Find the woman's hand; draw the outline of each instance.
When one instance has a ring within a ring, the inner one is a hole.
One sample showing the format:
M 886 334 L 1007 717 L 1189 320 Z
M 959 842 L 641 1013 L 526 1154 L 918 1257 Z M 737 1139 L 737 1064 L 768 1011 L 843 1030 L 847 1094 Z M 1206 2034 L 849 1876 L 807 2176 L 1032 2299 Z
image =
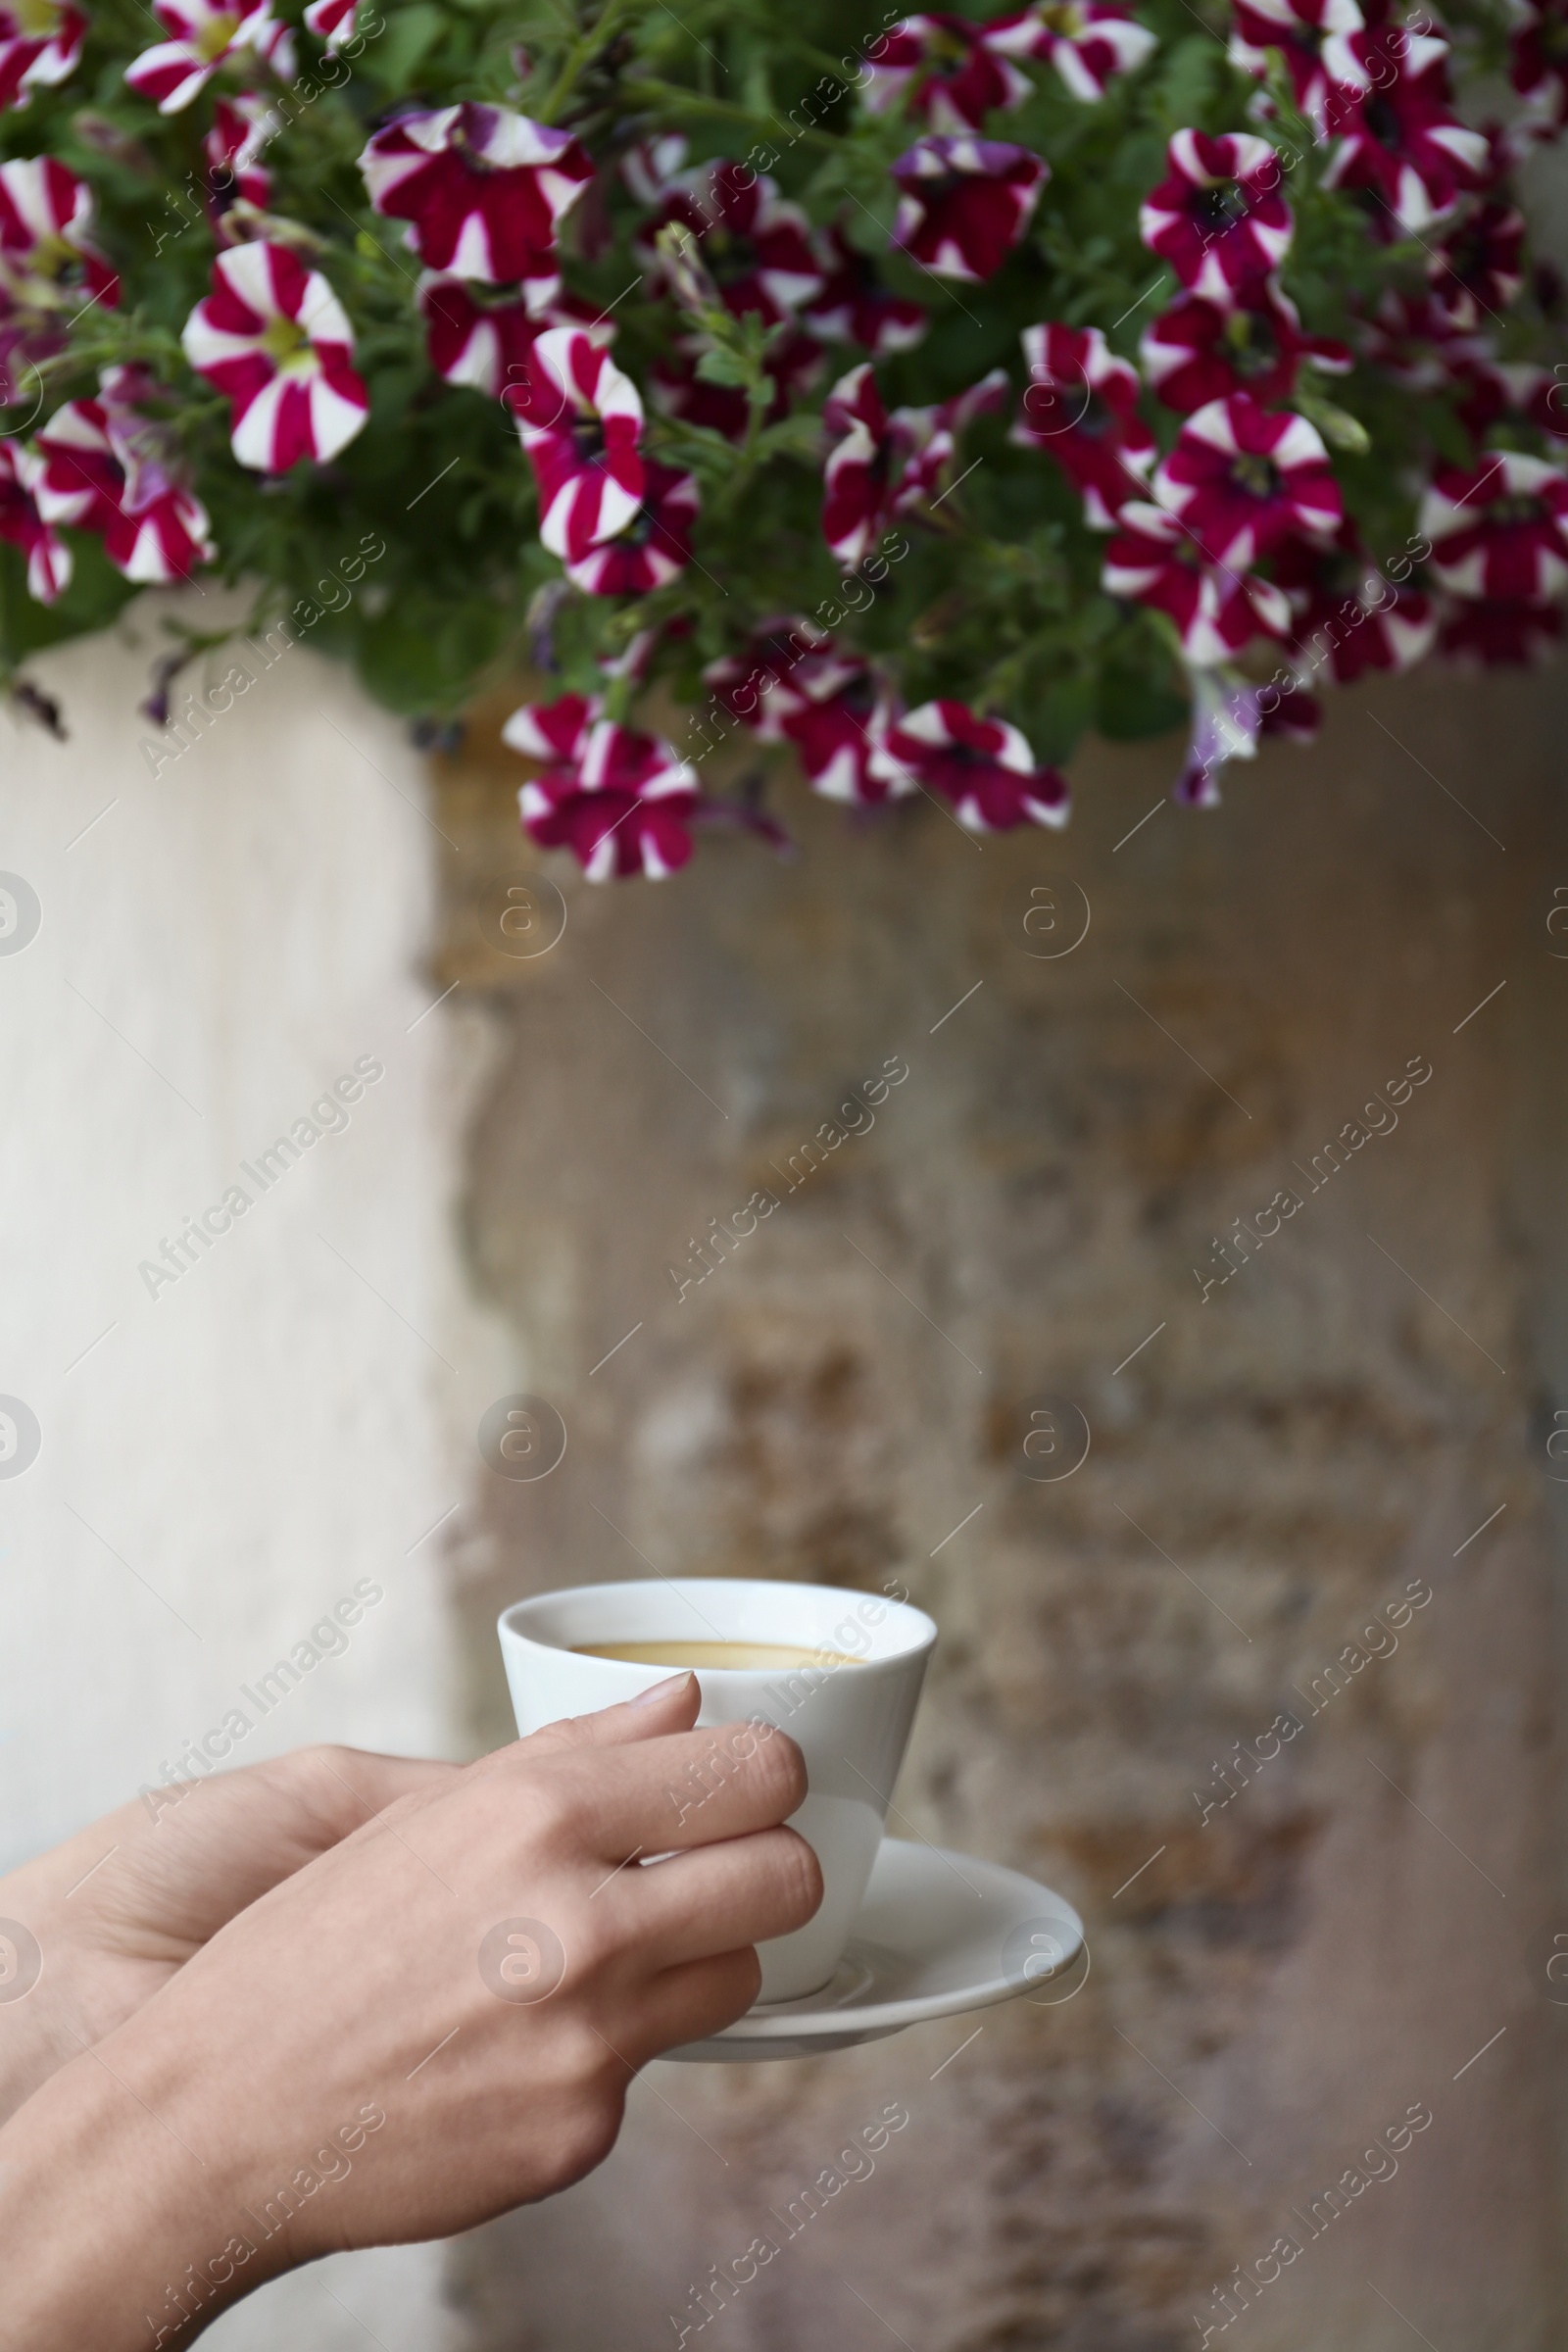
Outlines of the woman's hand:
M 0 2122 L 57 2069 L 122 2025 L 228 1921 L 398 1798 L 443 1787 L 460 1767 L 321 1745 L 154 1793 L 109 1814 L 65 1843 L 0 1879 Z
M 270 2275 L 338 2248 L 449 2234 L 570 2183 L 613 2145 L 629 2078 L 659 2051 L 713 2033 L 745 2012 L 760 1983 L 754 1943 L 802 1926 L 821 1900 L 816 1859 L 784 1822 L 806 1794 L 800 1752 L 784 1734 L 746 1724 L 696 1734 L 697 1681 L 687 1674 L 627 1705 L 536 1734 L 394 1805 L 275 1886 L 220 1931 L 128 2022 L 60 2073 L 0 2134 L 0 2233 L 14 2250 L 0 2324 L 26 2352 L 107 2352 L 188 2339 L 216 2310 Z M 690 1804 L 694 1768 L 710 1793 Z

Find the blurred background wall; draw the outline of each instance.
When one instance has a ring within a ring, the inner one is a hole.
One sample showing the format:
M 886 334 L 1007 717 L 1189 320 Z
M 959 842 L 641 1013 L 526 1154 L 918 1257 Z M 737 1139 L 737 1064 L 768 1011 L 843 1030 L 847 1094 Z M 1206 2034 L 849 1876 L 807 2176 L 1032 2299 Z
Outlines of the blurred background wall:
M 1166 804 L 1171 746 L 1089 756 L 1069 832 L 972 842 L 924 805 L 860 832 L 792 792 L 800 860 L 718 837 L 670 884 L 595 893 L 519 842 L 499 702 L 430 783 L 396 728 L 303 650 L 156 782 L 137 750 L 155 606 L 125 633 L 40 664 L 74 736 L 8 735 L 1 864 L 37 891 L 43 926 L 0 970 L 7 1097 L 1 1385 L 38 1414 L 40 1456 L 0 1497 L 0 1749 L 7 1859 L 122 1798 L 210 1725 L 361 1576 L 385 1588 L 346 1654 L 325 1658 L 253 1734 L 252 1754 L 318 1737 L 464 1755 L 509 1734 L 492 1615 L 524 1590 L 663 1570 L 907 1582 L 944 1633 L 894 1826 L 1037 1873 L 1084 1909 L 1094 1966 L 1081 1989 L 808 2064 L 650 2070 L 611 2163 L 568 2195 L 441 2249 L 337 2258 L 228 2315 L 210 2341 L 311 2352 L 621 2352 L 678 2342 L 693 2294 L 891 2098 L 910 2115 L 876 2166 L 704 2331 L 743 2352 L 906 2343 L 922 2352 L 1158 2352 L 1212 2336 L 1255 2352 L 1554 2345 L 1562 2327 L 1559 2017 L 1561 1650 L 1548 1436 L 1568 1397 L 1560 1255 L 1565 963 L 1545 923 L 1568 859 L 1559 824 L 1563 682 L 1425 680 L 1343 700 L 1316 751 L 1272 751 L 1204 816 Z M 137 1269 L 364 1054 L 386 1073 L 179 1282 L 150 1297 Z M 536 1485 L 493 1477 L 473 1443 L 484 1406 L 517 1388 L 545 1395 L 568 1425 L 565 1460 Z M 890 1054 L 910 1070 L 875 1119 L 791 1193 L 791 1155 Z M 498 944 L 508 878 L 546 866 L 565 898 L 564 934 L 529 959 Z M 1298 2218 L 1412 2105 L 1433 2121 L 1316 2238 Z M 1051 1395 L 1086 1416 L 1089 1459 L 1055 1483 L 1027 1476 L 1029 1411 Z M 780 1208 L 681 1297 L 692 1249 L 761 1188 Z M 1213 2292 L 1286 2231 L 1306 2250 L 1249 2310 Z M 1431 1593 L 1389 1645 L 1365 1628 L 1411 1585 Z M 1261 1248 L 1239 1238 L 1284 1188 L 1302 1204 Z M 1412 1063 L 1432 1071 L 1385 1115 L 1366 1106 Z M 1248 1763 L 1282 1713 L 1301 1727 L 1267 1764 Z M 1312 1169 L 1353 1121 L 1337 1174 Z

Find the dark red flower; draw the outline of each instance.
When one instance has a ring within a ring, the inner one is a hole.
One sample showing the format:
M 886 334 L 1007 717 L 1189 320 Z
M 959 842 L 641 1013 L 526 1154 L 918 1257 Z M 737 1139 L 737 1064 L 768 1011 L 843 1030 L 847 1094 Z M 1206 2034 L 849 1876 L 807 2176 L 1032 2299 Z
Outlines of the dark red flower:
M 1237 287 L 1271 274 L 1290 248 L 1294 232 L 1294 218 L 1282 194 L 1283 172 L 1278 155 L 1267 141 L 1250 134 L 1212 135 L 1190 127 L 1176 132 L 1167 147 L 1168 175 L 1146 199 L 1140 211 L 1140 234 L 1144 244 L 1169 263 L 1184 286 L 1224 306 Z
M 120 300 L 120 280 L 90 239 L 95 203 L 89 186 L 53 157 L 16 158 L 0 164 L 0 405 L 19 405 L 30 396 L 25 388 L 28 369 L 63 350 L 70 325 L 96 303 L 112 309 Z
M 1509 79 L 1527 105 L 1528 117 L 1548 134 L 1568 118 L 1568 0 L 1513 0 L 1514 28 L 1510 38 Z
M 1231 63 L 1262 80 L 1269 71 L 1268 51 L 1277 49 L 1285 59 L 1297 107 L 1322 137 L 1328 104 L 1336 87 L 1366 87 L 1366 76 L 1347 37 L 1361 31 L 1365 20 L 1356 0 L 1234 0 L 1229 53 Z
M 1107 547 L 1102 581 L 1107 593 L 1141 602 L 1167 614 L 1176 626 L 1183 652 L 1190 662 L 1203 669 L 1229 662 L 1257 636 L 1284 638 L 1291 626 L 1291 608 L 1283 592 L 1258 574 L 1212 565 L 1175 515 L 1149 503 L 1131 502 L 1120 511 L 1116 533 Z
M 55 86 L 67 78 L 78 63 L 89 24 L 85 14 L 61 0 L 19 0 L 16 6 L 0 7 L 0 111 L 27 106 L 34 88 Z
M 566 577 L 586 592 L 597 595 L 643 595 L 678 576 L 691 560 L 691 534 L 701 498 L 695 477 L 648 460 L 644 466 L 645 482 L 642 504 L 624 529 L 565 565 Z
M 934 274 L 979 283 L 994 275 L 1021 237 L 1050 173 L 1045 160 L 1019 147 L 966 135 L 921 139 L 889 168 L 902 192 L 892 240 Z
M 1508 666 L 1537 666 L 1555 653 L 1563 635 L 1562 607 L 1520 601 L 1465 598 L 1452 603 L 1445 613 L 1439 639 L 1440 656 L 1459 667 L 1480 669 Z
M 699 242 L 700 257 L 725 308 L 737 316 L 757 312 L 771 323 L 780 322 L 822 292 L 825 275 L 804 212 L 781 197 L 774 180 L 733 161 L 722 161 L 666 178 L 655 207 L 634 239 L 634 251 L 652 274 L 664 275 L 666 267 L 656 241 L 662 227 L 680 222 Z
M 863 103 L 874 114 L 884 113 L 906 98 L 909 115 L 924 119 L 937 133 L 960 133 L 981 127 L 989 112 L 1016 108 L 1032 94 L 1029 80 L 989 45 L 989 27 L 947 14 L 912 15 L 887 28 L 871 45 Z
M 505 724 L 502 737 L 514 751 L 542 763 L 540 774 L 519 788 L 519 809 L 524 830 L 542 847 L 568 847 L 579 859 L 588 880 L 598 882 L 638 873 L 661 879 L 688 861 L 693 846 L 687 826 L 699 804 L 697 773 L 666 744 L 605 719 L 596 701 L 570 694 L 549 705 L 523 705 Z
M 1165 405 L 1183 416 L 1232 392 L 1246 391 L 1264 407 L 1289 400 L 1303 361 L 1333 373 L 1347 372 L 1353 361 L 1348 347 L 1329 339 L 1303 336 L 1296 308 L 1274 279 L 1257 279 L 1237 289 L 1229 309 L 1195 295 L 1183 295 L 1146 329 L 1140 348 L 1147 379 Z
M 1021 56 L 1053 65 L 1070 94 L 1085 104 L 1099 101 L 1113 78 L 1142 65 L 1157 46 L 1157 35 L 1137 22 L 1114 0 L 1034 0 L 1034 5 L 991 21 L 984 28 L 988 47 L 998 55 Z
M 1048 322 L 1025 329 L 1022 339 L 1030 378 L 1011 436 L 1016 443 L 1045 449 L 1056 460 L 1083 496 L 1086 519 L 1093 528 L 1110 529 L 1127 498 L 1147 495 L 1147 480 L 1157 451 L 1153 435 L 1138 414 L 1139 378 L 1130 364 L 1111 353 L 1101 330 Z
M 214 557 L 206 511 L 190 491 L 134 447 L 140 420 L 133 412 L 97 399 L 66 403 L 35 436 L 36 465 L 30 485 L 40 517 L 49 525 L 69 525 L 98 534 L 115 568 L 138 583 L 161 584 L 183 578 Z
M 1153 477 L 1155 498 L 1184 524 L 1210 563 L 1244 570 L 1287 537 L 1326 538 L 1340 526 L 1344 504 L 1320 435 L 1304 417 L 1290 412 L 1263 412 L 1248 394 L 1240 393 L 1208 404 L 1186 420 L 1175 445 Z
M 824 422 L 835 440 L 825 464 L 824 537 L 835 556 L 851 570 L 859 565 L 892 517 L 913 512 L 942 495 L 943 478 L 956 453 L 958 434 L 975 416 L 1000 405 L 1006 393 L 1005 371 L 998 370 L 953 400 L 928 408 L 902 408 L 887 416 L 869 362 L 863 364 L 837 382 L 823 408 Z
M 1489 320 L 1497 325 L 1523 284 L 1524 217 L 1517 207 L 1494 196 L 1472 207 L 1448 226 L 1426 262 L 1435 307 L 1461 333 L 1475 332 Z
M 48 605 L 56 600 L 69 584 L 73 566 L 72 552 L 40 514 L 33 489 L 42 465 L 15 439 L 0 437 L 0 540 L 19 548 L 26 562 L 28 595 L 37 603 Z
M 1367 85 L 1361 92 L 1335 92 L 1328 109 L 1326 129 L 1339 141 L 1322 182 L 1326 187 L 1371 190 L 1402 229 L 1418 233 L 1452 209 L 1462 191 L 1483 186 L 1490 158 L 1487 136 L 1462 125 L 1452 114 L 1446 65 L 1449 44 L 1434 36 L 1384 24 L 1353 37 L 1348 44 L 1364 72 Z
M 960 702 L 932 701 L 889 722 L 869 760 L 873 773 L 891 783 L 937 792 L 950 802 L 960 822 L 974 830 L 1004 830 L 1026 822 L 1057 828 L 1067 821 L 1070 796 L 1067 782 L 1054 767 L 1038 768 L 1026 738 L 1008 722 L 980 715 Z
M 1485 453 L 1474 469 L 1441 467 L 1422 502 L 1418 528 L 1432 544 L 1431 565 L 1440 580 L 1453 595 L 1506 602 L 1546 603 L 1568 587 L 1568 474 L 1558 465 L 1511 451 Z
M 1372 671 L 1395 675 L 1413 666 L 1430 651 L 1439 625 L 1432 599 L 1419 589 L 1388 579 L 1368 559 L 1349 523 L 1345 523 L 1329 547 L 1295 540 L 1278 549 L 1273 565 L 1276 580 L 1289 597 L 1293 611 L 1292 640 L 1301 656 L 1300 675 L 1325 666 L 1336 683 L 1350 684 Z
M 907 775 L 877 772 L 872 758 L 889 722 L 889 708 L 875 676 L 866 665 L 830 656 L 814 658 L 801 664 L 792 682 L 794 706 L 782 719 L 781 736 L 793 745 L 811 789 L 824 798 L 858 806 L 877 806 L 917 789 Z
M 588 334 L 574 326 L 546 329 L 531 347 L 526 384 L 510 399 L 538 486 L 541 542 L 569 564 L 579 563 L 598 545 L 626 529 L 636 516 L 644 496 L 645 466 L 639 451 L 644 413 L 636 387 Z
M 1428 295 L 1411 297 L 1387 288 L 1358 338 L 1364 356 L 1404 389 L 1421 392 L 1439 390 L 1456 380 L 1489 354 L 1485 339 L 1460 333 L 1446 313 Z
M 555 253 L 559 221 L 593 176 L 593 165 L 575 137 L 505 108 L 466 102 L 435 111 L 405 114 L 374 134 L 359 160 L 372 205 L 379 214 L 409 222 L 408 241 L 428 267 L 491 284 L 511 284 L 537 276 Z
M 836 225 L 826 233 L 830 271 L 822 288 L 802 313 L 805 323 L 825 340 L 858 344 L 877 358 L 914 347 L 929 327 L 929 316 L 920 304 L 888 292 L 870 259 L 857 250 Z
M 811 700 L 827 699 L 856 677 L 863 666 L 856 658 L 839 656 L 829 633 L 805 617 L 782 615 L 767 621 L 756 632 L 744 652 L 719 658 L 704 670 L 704 679 L 721 708 L 754 731 L 760 742 L 783 742 L 785 720 L 803 710 Z
M 698 373 L 698 363 L 708 346 L 703 337 L 680 338 L 654 362 L 651 369 L 652 391 L 663 411 L 681 420 L 720 432 L 730 439 L 741 440 L 747 430 L 750 413 L 746 393 L 732 386 L 713 383 Z M 808 334 L 791 329 L 776 338 L 764 356 L 763 370 L 773 387 L 772 397 L 763 410 L 762 422 L 775 423 L 783 418 L 819 373 L 823 358 L 822 347 Z

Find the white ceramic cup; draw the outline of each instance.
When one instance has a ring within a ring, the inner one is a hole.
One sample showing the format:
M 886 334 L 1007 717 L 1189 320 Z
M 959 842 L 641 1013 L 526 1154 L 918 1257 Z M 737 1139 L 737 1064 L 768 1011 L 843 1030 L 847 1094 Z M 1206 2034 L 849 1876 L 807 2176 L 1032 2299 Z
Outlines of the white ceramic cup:
M 816 1852 L 825 1884 L 822 1905 L 807 1927 L 760 1945 L 762 2002 L 788 2001 L 818 1991 L 831 1981 L 864 1893 L 938 1628 L 917 1608 L 874 1594 L 791 1583 L 704 1578 L 601 1584 L 551 1592 L 514 1604 L 499 1617 L 500 1640 L 519 1735 L 630 1698 L 679 1668 L 575 1654 L 582 1645 L 684 1641 L 769 1643 L 836 1653 L 856 1662 L 774 1671 L 701 1668 L 699 1728 L 751 1720 L 786 1730 L 803 1750 L 810 1791 L 790 1821 Z M 733 1761 L 718 1747 L 691 1782 L 671 1790 L 671 1824 L 700 1802 Z

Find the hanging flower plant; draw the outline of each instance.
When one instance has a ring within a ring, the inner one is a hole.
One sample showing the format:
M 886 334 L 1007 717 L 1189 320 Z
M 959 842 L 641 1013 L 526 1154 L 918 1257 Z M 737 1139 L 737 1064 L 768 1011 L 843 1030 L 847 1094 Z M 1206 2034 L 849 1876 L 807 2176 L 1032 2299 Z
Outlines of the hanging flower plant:
M 27 709 L 30 651 L 103 626 L 140 586 L 259 581 L 258 620 L 306 626 L 410 717 L 448 728 L 478 689 L 529 663 L 551 683 L 507 723 L 527 837 L 601 879 L 676 873 L 707 826 L 782 842 L 775 794 L 806 790 L 868 822 L 922 823 L 931 806 L 977 832 L 1067 820 L 1066 764 L 1088 720 L 1123 738 L 1189 726 L 1173 789 L 1198 808 L 1269 737 L 1309 739 L 1329 689 L 1433 659 L 1473 666 L 1540 660 L 1558 648 L 1568 588 L 1568 303 L 1532 251 L 1519 167 L 1568 120 L 1568 0 L 1449 0 L 1442 25 L 1398 0 L 1218 0 L 1200 23 L 1186 0 L 1044 0 L 909 14 L 811 0 L 743 19 L 713 0 L 471 0 L 447 11 L 386 0 L 0 0 L 0 679 Z M 188 630 L 159 672 L 199 681 Z M 1479 81 L 1513 112 L 1477 128 Z

